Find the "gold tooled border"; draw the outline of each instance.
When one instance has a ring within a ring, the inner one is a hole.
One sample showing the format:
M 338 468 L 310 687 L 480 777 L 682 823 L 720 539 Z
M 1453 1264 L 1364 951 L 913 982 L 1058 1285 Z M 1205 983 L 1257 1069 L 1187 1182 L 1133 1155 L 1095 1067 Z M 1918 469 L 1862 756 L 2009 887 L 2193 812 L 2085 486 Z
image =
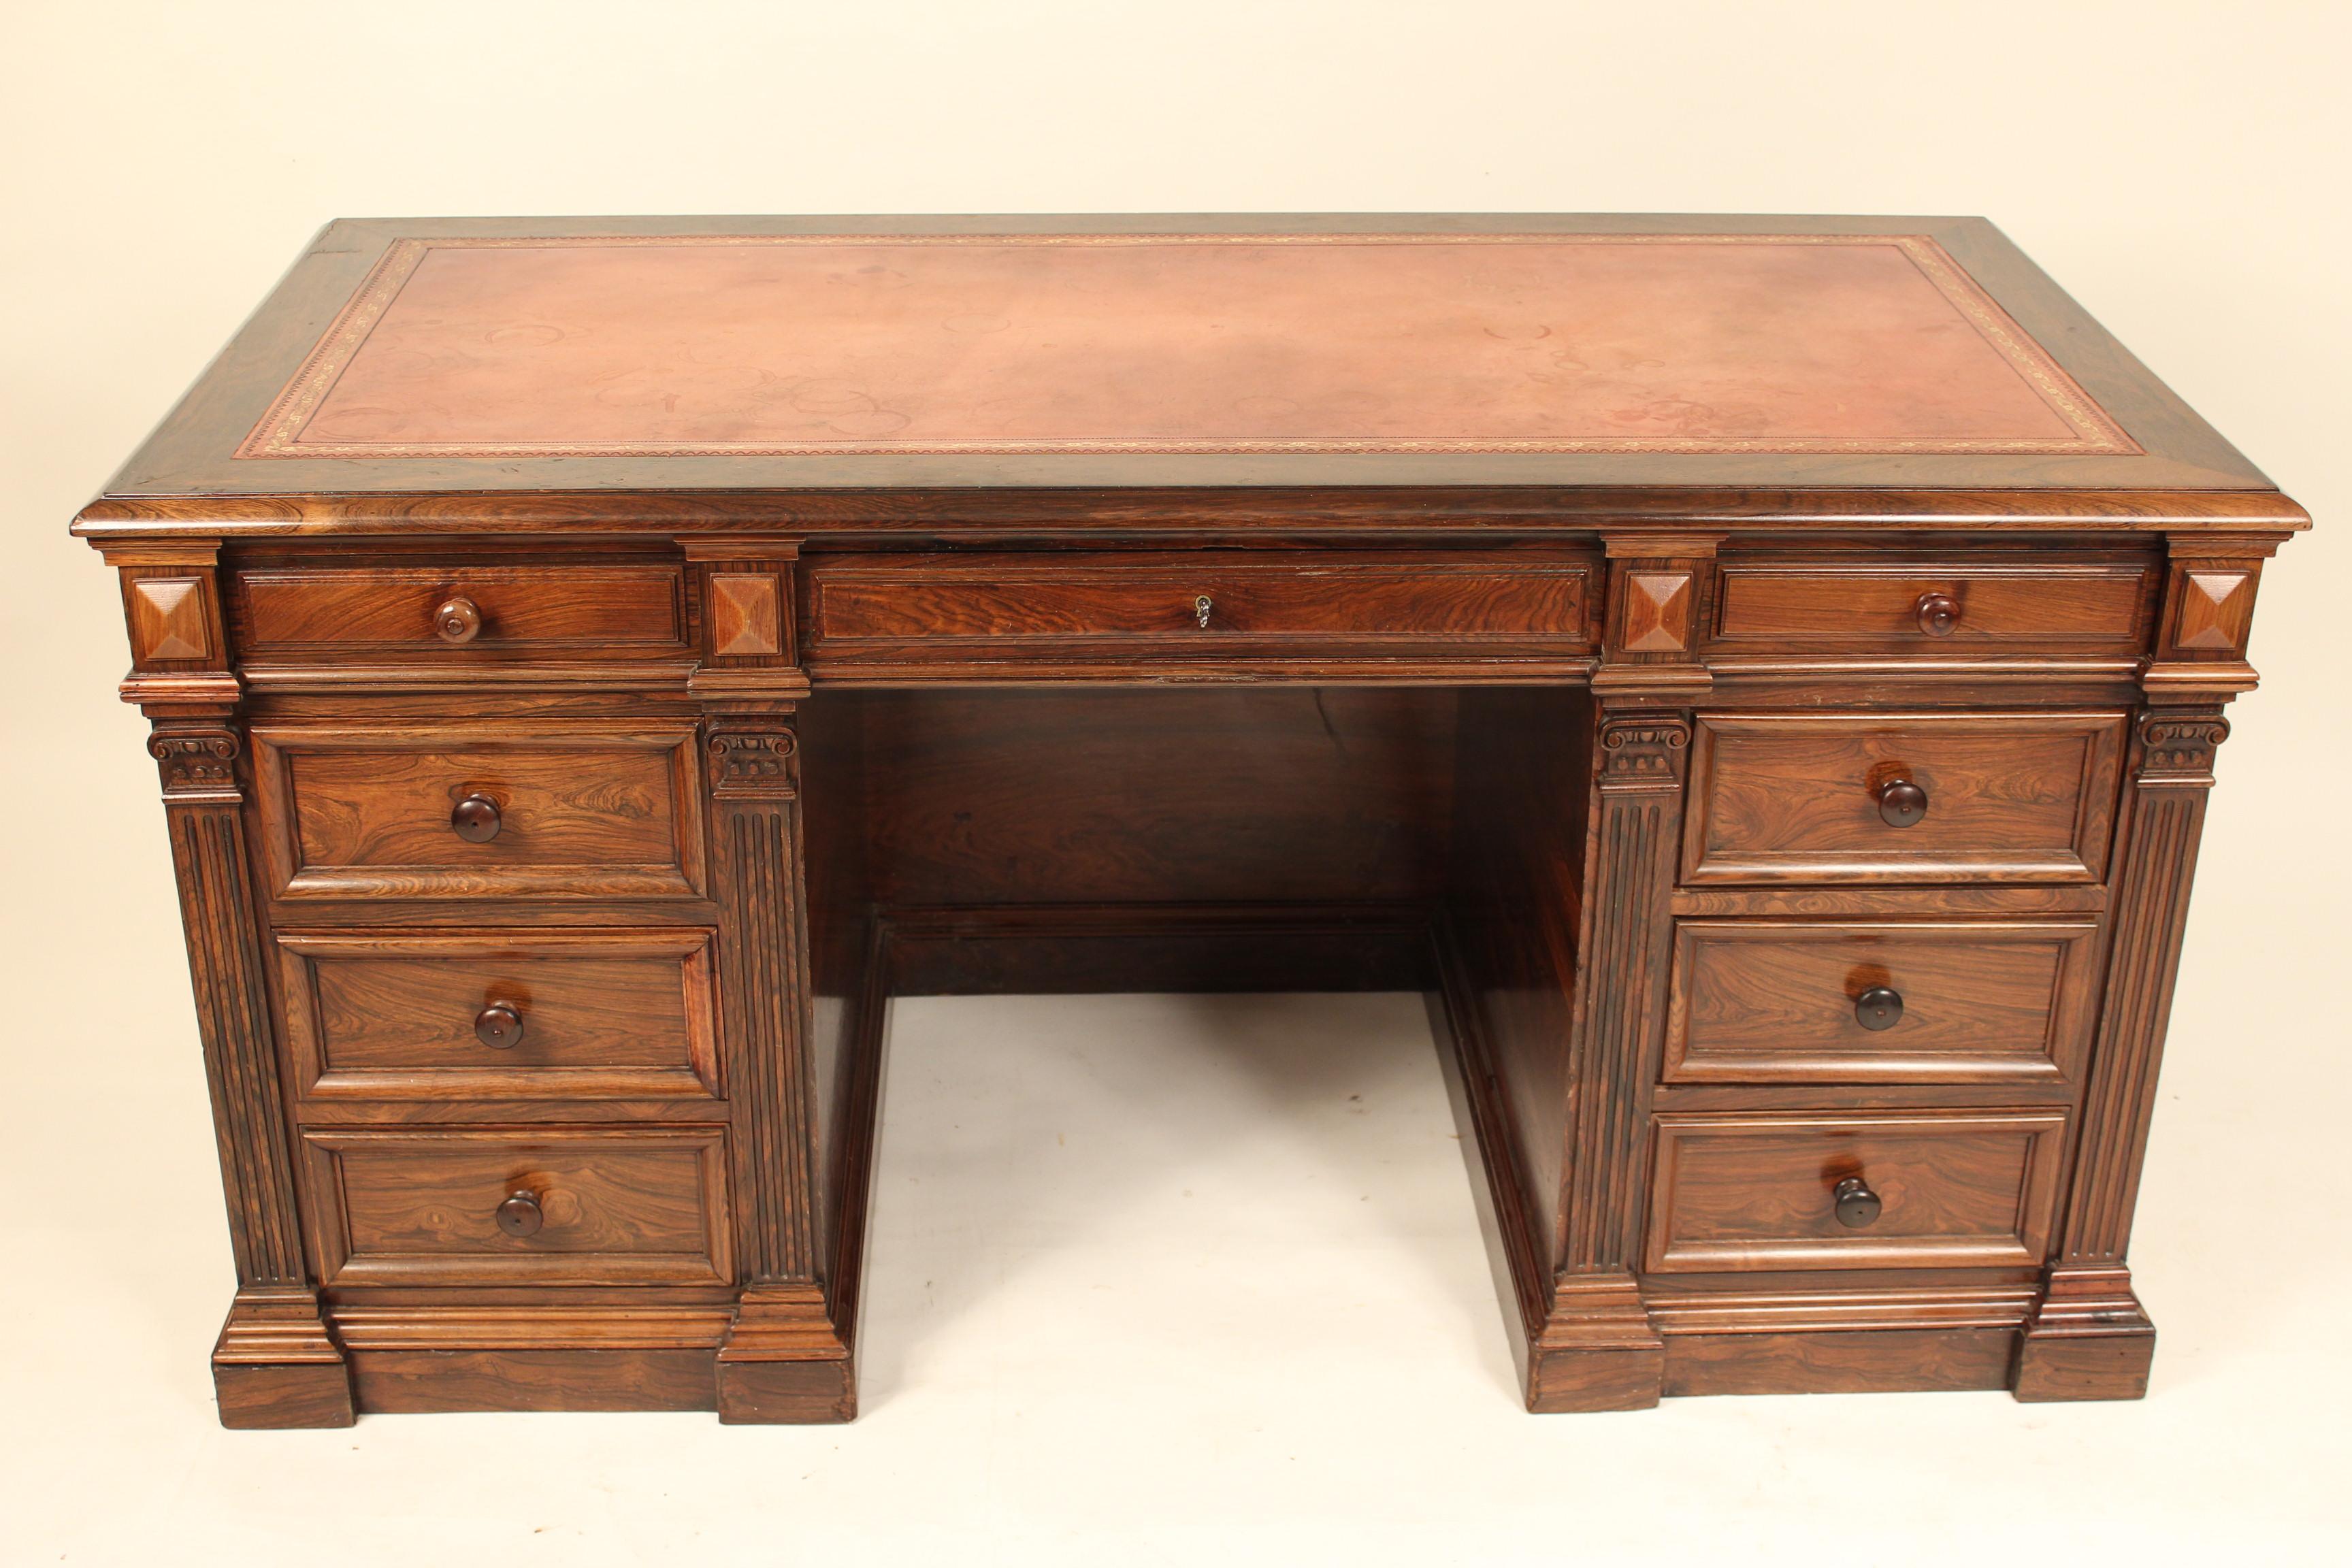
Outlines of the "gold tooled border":
M 1770 454 L 2139 455 L 2143 450 L 1930 237 L 1920 235 L 1331 234 L 1034 234 L 476 237 L 397 239 L 386 251 L 234 455 L 239 458 L 501 458 L 539 457 L 1067 454 L 1612 453 Z M 1544 440 L 1412 439 L 1088 439 L 1064 441 L 890 441 L 565 444 L 304 442 L 300 434 L 428 252 L 436 248 L 537 248 L 627 246 L 1056 246 L 1195 244 L 1307 245 L 1545 244 L 1793 245 L 1884 245 L 1899 249 L 1941 295 L 2075 433 L 2074 437 L 2000 440 L 1816 438 L 1732 439 L 1643 438 Z

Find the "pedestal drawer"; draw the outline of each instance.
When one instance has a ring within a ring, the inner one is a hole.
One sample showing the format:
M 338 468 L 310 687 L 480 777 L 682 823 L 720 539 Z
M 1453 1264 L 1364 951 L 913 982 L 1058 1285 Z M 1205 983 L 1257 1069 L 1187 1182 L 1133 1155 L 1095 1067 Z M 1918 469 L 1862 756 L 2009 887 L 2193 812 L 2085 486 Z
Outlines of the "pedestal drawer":
M 328 1285 L 572 1285 L 719 1284 L 732 1281 L 725 1204 L 724 1133 L 721 1129 L 312 1129 L 302 1133 L 324 1279 Z
M 1928 921 L 1801 919 L 1685 920 L 1678 921 L 1663 1078 L 1668 1083 L 1864 1083 L 2061 1080 L 2074 1074 L 2086 1047 L 2095 1002 L 2097 922 L 2087 917 Z
M 718 1095 L 709 931 L 518 931 L 440 935 L 355 931 L 280 935 L 289 1038 L 299 1082 L 306 1098 L 431 1100 L 647 1096 L 708 1098 Z
M 2045 1257 L 2056 1191 L 2065 1115 L 2053 1110 L 1782 1112 L 1659 1115 L 1645 1266 L 1652 1272 L 1687 1273 L 1769 1269 L 2036 1266 Z
M 350 898 L 662 898 L 698 896 L 703 885 L 698 794 L 691 729 L 587 732 L 488 726 L 478 729 L 255 729 L 257 792 L 272 890 L 285 900 Z
M 1682 873 L 1688 883 L 1850 882 L 2095 882 L 2103 879 L 2126 718 L 2118 712 L 1933 715 L 1715 714 L 1701 717 L 1696 744 Z

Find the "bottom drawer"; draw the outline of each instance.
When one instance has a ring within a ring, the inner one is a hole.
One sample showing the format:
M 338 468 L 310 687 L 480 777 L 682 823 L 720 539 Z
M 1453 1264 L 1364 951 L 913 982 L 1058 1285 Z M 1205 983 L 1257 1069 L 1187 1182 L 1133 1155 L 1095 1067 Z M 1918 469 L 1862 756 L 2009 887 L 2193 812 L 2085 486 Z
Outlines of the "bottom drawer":
M 1853 1268 L 2036 1266 L 2045 1258 L 2066 1120 L 2058 1110 L 1894 1111 L 1664 1115 L 1659 1116 L 1645 1269 L 1663 1273 Z
M 725 1199 L 724 1131 L 717 1129 L 310 1129 L 303 1135 L 324 1280 L 328 1285 L 546 1285 L 721 1284 L 732 1282 Z

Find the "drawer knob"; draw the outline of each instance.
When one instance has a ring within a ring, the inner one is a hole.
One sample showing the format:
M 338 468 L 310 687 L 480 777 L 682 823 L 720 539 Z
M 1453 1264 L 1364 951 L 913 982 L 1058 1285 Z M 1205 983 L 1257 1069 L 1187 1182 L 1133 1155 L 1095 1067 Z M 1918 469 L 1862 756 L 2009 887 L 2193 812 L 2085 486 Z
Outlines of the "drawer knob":
M 439 605 L 434 612 L 435 628 L 437 636 L 450 644 L 463 644 L 472 641 L 478 634 L 482 626 L 482 615 L 477 604 L 466 595 L 453 595 Z
M 460 838 L 472 843 L 485 843 L 498 837 L 502 825 L 499 810 L 495 802 L 478 794 L 469 794 L 455 805 L 450 816 L 451 826 Z
M 1213 601 L 1208 595 L 1202 595 L 1197 596 L 1193 603 L 1193 610 L 1198 626 L 1204 628 L 1209 626 L 1213 610 Z
M 543 1224 L 544 1216 L 539 1194 L 526 1188 L 514 1191 L 499 1205 L 495 1217 L 500 1230 L 510 1237 L 528 1237 L 539 1232 Z
M 1907 778 L 1897 776 L 1880 784 L 1874 792 L 1880 816 L 1887 825 L 1896 827 L 1909 827 L 1923 820 L 1928 810 L 1928 795 L 1923 787 Z
M 1833 1190 L 1835 1217 L 1840 1224 L 1850 1228 L 1865 1228 L 1880 1216 L 1883 1206 L 1881 1199 L 1861 1176 L 1849 1176 L 1838 1182 Z
M 474 1021 L 474 1031 L 478 1040 L 485 1046 L 501 1050 L 519 1045 L 524 1035 L 524 1023 L 519 1008 L 507 1001 L 493 1001 L 482 1008 Z
M 1890 1028 L 1901 1020 L 1905 1007 L 1904 1000 L 1899 993 L 1885 985 L 1874 985 L 1863 991 L 1855 1000 L 1854 1012 L 1857 1023 L 1864 1029 L 1881 1031 Z
M 1952 597 L 1940 592 L 1930 592 L 1920 595 L 1916 607 L 1916 621 L 1921 633 L 1931 637 L 1949 637 L 1960 621 L 1960 607 Z

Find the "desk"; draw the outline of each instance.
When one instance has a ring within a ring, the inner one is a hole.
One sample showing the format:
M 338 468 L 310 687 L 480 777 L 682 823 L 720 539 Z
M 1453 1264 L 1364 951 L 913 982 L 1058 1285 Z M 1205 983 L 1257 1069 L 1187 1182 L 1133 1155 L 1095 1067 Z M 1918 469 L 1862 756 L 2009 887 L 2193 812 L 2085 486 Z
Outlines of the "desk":
M 891 994 L 1120 989 L 1422 989 L 1459 1071 L 1529 1408 L 1591 1411 L 1710 1392 L 2011 1387 L 2024 1400 L 2136 1396 L 2155 1343 L 2125 1256 L 2200 823 L 2266 558 L 2308 519 L 1979 219 L 1416 218 L 398 221 L 334 224 L 77 525 L 117 571 L 176 867 L 240 1283 L 213 1359 L 225 1424 L 331 1426 L 369 1410 L 700 1408 L 734 1422 L 847 1420 L 886 1000 Z

